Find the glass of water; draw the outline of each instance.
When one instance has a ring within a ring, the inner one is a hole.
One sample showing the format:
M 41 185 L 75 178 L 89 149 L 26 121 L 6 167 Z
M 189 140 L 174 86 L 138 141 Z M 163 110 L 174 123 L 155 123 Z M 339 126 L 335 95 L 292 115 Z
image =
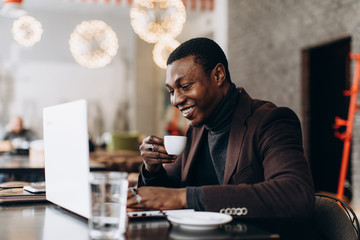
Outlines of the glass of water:
M 128 184 L 127 178 L 128 174 L 124 172 L 92 172 L 89 174 L 90 192 L 91 213 L 89 220 L 89 234 L 92 239 L 119 239 L 126 230 L 127 220 L 126 207 Z

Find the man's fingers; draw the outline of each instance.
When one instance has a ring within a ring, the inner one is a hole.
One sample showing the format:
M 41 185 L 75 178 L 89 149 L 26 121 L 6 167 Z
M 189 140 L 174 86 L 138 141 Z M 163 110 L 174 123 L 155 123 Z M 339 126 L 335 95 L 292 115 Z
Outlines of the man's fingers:
M 153 159 L 149 160 L 145 163 L 148 165 L 156 165 L 164 163 L 171 163 L 175 161 L 176 160 L 162 159 Z
M 178 157 L 171 155 L 171 156 L 167 154 L 158 152 L 154 152 L 146 154 L 146 159 L 150 159 L 167 160 L 174 160 Z
M 165 163 L 172 163 L 176 160 L 163 160 L 160 162 Z
M 163 139 L 153 135 L 146 137 L 143 141 L 143 143 L 156 143 L 154 144 L 162 145 L 163 143 Z

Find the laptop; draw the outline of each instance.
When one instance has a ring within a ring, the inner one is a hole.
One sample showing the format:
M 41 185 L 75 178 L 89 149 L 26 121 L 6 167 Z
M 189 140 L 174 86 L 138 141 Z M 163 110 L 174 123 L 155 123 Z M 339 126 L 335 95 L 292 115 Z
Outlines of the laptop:
M 90 218 L 90 189 L 88 181 L 89 170 L 89 152 L 88 137 L 87 114 L 87 104 L 85 100 L 79 100 L 44 108 L 43 113 L 43 123 L 44 143 L 45 163 L 46 199 L 55 204 L 74 213 L 86 218 Z M 142 211 L 127 213 L 129 219 L 166 217 L 167 212 L 182 211 L 195 211 L 192 209 L 184 209 L 180 210 L 154 211 Z
M 89 148 L 87 118 L 87 103 L 85 99 L 75 101 L 44 108 L 43 113 L 43 126 L 44 142 L 45 164 L 46 198 L 49 201 L 83 217 L 89 218 L 90 214 L 90 188 L 88 182 L 88 175 L 90 171 L 89 164 Z

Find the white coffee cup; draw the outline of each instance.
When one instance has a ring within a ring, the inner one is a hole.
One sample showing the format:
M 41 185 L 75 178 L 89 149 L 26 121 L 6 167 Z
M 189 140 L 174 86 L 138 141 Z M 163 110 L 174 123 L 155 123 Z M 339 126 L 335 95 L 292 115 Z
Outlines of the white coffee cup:
M 187 138 L 184 136 L 166 135 L 168 136 L 164 136 L 164 145 L 166 150 L 169 155 L 180 155 L 183 151 L 186 145 Z

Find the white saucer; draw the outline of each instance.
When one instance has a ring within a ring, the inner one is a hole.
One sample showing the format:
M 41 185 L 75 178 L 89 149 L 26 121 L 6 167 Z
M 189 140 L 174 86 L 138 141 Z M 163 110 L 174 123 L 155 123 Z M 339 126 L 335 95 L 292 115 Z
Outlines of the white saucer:
M 232 217 L 228 215 L 220 213 L 212 212 L 204 212 L 200 211 L 198 212 L 187 212 L 175 213 L 177 212 L 171 213 L 172 212 L 167 213 L 167 218 L 172 224 L 179 225 L 180 227 L 192 230 L 205 230 L 214 229 L 218 227 L 219 225 L 227 223 L 232 221 Z

